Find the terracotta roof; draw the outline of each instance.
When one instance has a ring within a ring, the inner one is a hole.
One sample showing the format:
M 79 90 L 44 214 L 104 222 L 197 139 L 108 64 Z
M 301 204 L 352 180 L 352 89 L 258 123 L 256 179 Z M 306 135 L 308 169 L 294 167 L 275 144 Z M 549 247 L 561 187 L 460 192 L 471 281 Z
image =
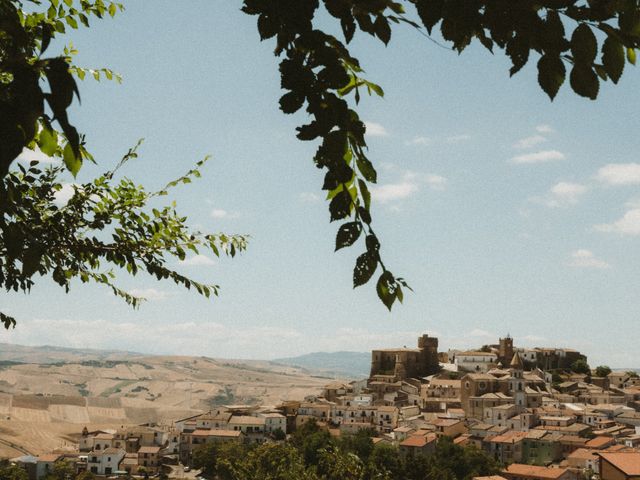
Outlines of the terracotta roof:
M 159 452 L 161 449 L 161 447 L 157 446 L 142 446 L 138 451 L 138 453 L 159 453 Z
M 579 448 L 573 452 L 568 456 L 568 458 L 585 460 L 589 460 L 597 458 L 596 453 L 592 450 L 587 449 L 583 448 Z
M 456 357 L 461 356 L 490 356 L 494 357 L 498 356 L 494 353 L 478 351 L 464 351 L 466 352 L 461 352 L 457 354 L 456 353 Z
M 598 449 L 603 448 L 615 442 L 612 437 L 604 436 L 598 436 L 594 438 L 587 441 L 585 445 L 590 448 Z
M 265 425 L 265 419 L 261 417 L 243 416 L 234 416 L 230 418 L 229 423 L 231 425 Z
M 55 462 L 63 455 L 54 453 L 47 453 L 49 454 L 44 454 L 39 456 L 38 459 L 39 462 Z
M 598 454 L 605 460 L 624 473 L 629 476 L 640 476 L 640 452 L 599 452 Z
M 564 468 L 549 468 L 537 466 L 513 463 L 503 471 L 506 473 L 514 475 L 518 475 L 524 477 L 532 477 L 540 479 L 558 479 L 568 471 Z
M 103 455 L 106 454 L 112 454 L 110 455 L 117 454 L 121 454 L 119 453 L 125 454 L 125 451 L 121 449 L 115 448 L 108 448 L 102 451 Z
M 400 443 L 400 446 L 412 447 L 416 447 L 421 448 L 434 441 L 435 441 L 436 437 L 432 435 L 423 436 L 421 435 L 412 435 Z

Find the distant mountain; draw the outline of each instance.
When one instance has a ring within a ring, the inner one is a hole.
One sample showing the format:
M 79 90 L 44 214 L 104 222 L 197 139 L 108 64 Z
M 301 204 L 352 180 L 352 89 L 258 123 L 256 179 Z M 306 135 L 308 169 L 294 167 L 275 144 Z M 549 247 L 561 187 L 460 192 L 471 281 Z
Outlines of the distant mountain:
M 0 361 L 4 361 L 25 363 L 48 364 L 63 362 L 67 363 L 84 361 L 97 360 L 103 361 L 110 360 L 118 360 L 122 361 L 136 357 L 142 356 L 142 354 L 133 352 L 113 350 L 83 349 L 52 346 L 27 346 L 12 344 L 0 343 Z
M 337 377 L 364 378 L 369 376 L 371 364 L 371 354 L 367 352 L 360 352 L 341 351 L 337 352 L 316 352 L 293 357 L 283 358 L 272 360 L 272 362 L 304 368 L 313 371 L 318 371 L 322 372 L 326 375 Z

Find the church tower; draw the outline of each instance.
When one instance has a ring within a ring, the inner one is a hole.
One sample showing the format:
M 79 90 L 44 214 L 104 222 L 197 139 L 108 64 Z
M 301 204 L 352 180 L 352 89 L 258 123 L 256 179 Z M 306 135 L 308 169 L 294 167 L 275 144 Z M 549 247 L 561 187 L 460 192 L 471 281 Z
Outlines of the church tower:
M 527 407 L 526 396 L 526 387 L 523 375 L 524 366 L 519 354 L 516 352 L 512 358 L 509 369 L 511 373 L 509 380 L 509 389 L 513 397 L 514 403 L 518 412 L 522 412 Z
M 504 338 L 499 338 L 499 345 L 498 358 L 500 362 L 504 365 L 509 365 L 512 360 L 514 354 L 513 339 L 509 334 Z

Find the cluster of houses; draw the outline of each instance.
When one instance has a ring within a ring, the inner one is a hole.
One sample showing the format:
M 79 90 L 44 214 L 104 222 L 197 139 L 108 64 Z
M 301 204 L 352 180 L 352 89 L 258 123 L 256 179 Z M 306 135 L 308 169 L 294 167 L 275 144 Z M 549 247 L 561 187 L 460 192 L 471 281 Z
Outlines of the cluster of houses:
M 612 372 L 604 377 L 569 372 L 570 366 L 585 357 L 575 350 L 546 348 L 516 349 L 510 337 L 476 351 L 437 352 L 437 339 L 424 335 L 418 339 L 418 348 L 373 350 L 370 378 L 349 383 L 335 382 L 326 385 L 321 395 L 309 396 L 301 401 L 287 401 L 272 407 L 237 405 L 221 406 L 204 413 L 175 421 L 169 426 L 146 425 L 110 431 L 83 432 L 74 458 L 78 470 L 88 470 L 97 475 L 156 474 L 164 463 L 191 464 L 195 450 L 208 443 L 225 442 L 259 442 L 283 440 L 288 434 L 311 420 L 337 437 L 364 429 L 374 432 L 374 443 L 385 442 L 395 446 L 407 457 L 432 454 L 440 437 L 450 437 L 458 445 L 474 445 L 506 466 L 500 476 L 486 477 L 481 480 L 538 480 L 549 479 L 572 480 L 640 480 L 640 378 L 629 372 Z M 68 454 L 48 454 L 40 457 L 13 459 L 25 464 L 32 480 L 40 480 L 56 461 Z

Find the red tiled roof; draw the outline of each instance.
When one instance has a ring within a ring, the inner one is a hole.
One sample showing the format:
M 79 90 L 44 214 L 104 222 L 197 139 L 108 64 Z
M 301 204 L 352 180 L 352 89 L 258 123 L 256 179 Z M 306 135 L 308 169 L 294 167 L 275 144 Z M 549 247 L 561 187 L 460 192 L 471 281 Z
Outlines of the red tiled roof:
M 598 455 L 615 467 L 629 476 L 640 476 L 640 452 L 599 452 Z
M 567 469 L 563 468 L 549 468 L 537 466 L 513 463 L 503 471 L 509 474 L 532 478 L 545 479 L 559 479 L 562 475 L 566 473 Z

